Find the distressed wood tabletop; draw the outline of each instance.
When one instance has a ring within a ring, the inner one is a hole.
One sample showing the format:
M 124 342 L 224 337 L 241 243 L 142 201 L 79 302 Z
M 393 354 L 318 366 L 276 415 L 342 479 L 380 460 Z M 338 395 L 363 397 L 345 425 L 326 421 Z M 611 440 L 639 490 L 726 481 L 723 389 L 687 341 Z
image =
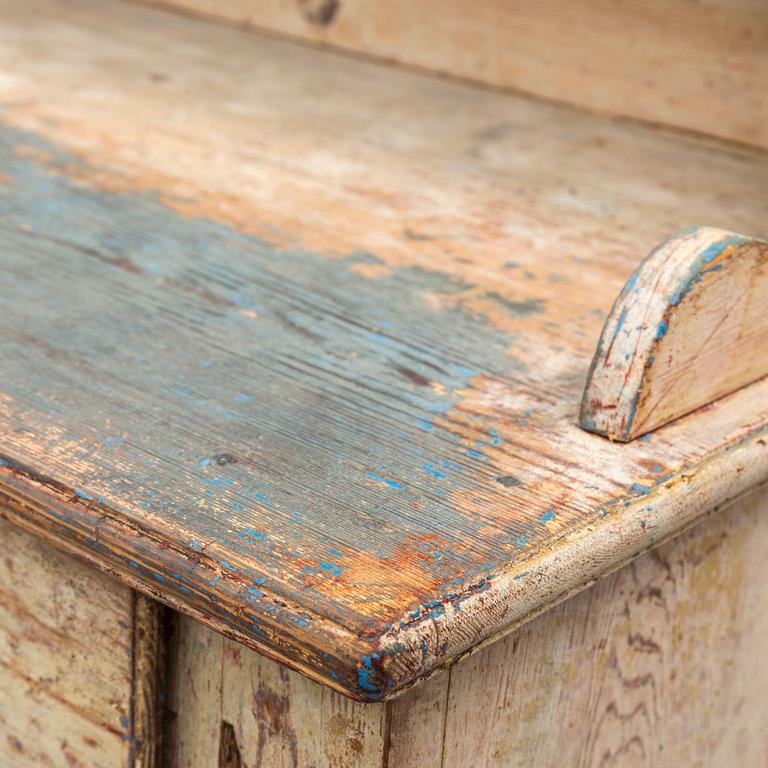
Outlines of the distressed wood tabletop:
M 630 273 L 655 245 L 684 226 L 704 224 L 765 238 L 768 234 L 768 157 L 739 148 L 608 120 L 106 0 L 1 0 L 0 20 L 0 514 L 232 637 L 360 700 L 384 699 L 516 626 L 768 478 L 768 383 L 765 379 L 627 445 L 615 444 L 576 427 L 581 393 L 605 317 Z

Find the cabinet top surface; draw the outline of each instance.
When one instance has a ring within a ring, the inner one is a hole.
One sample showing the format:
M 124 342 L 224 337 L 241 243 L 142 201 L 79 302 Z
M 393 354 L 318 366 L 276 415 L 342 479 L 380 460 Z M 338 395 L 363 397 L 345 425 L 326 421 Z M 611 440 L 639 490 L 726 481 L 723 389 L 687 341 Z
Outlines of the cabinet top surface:
M 581 391 L 605 315 L 634 266 L 664 236 L 697 222 L 768 236 L 768 157 L 457 85 L 115 2 L 0 2 L 0 224 L 4 244 L 0 257 L 0 496 L 5 514 L 230 635 L 358 698 L 384 698 L 625 560 L 762 479 L 766 473 L 761 427 L 768 413 L 768 384 L 756 384 L 629 445 L 616 445 L 575 427 Z

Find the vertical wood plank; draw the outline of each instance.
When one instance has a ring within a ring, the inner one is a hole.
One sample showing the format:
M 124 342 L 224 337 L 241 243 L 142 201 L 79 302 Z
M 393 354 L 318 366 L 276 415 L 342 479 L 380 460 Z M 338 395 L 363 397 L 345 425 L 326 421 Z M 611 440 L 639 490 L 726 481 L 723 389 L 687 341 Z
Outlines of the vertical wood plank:
M 170 660 L 169 708 L 171 712 L 171 725 L 164 735 L 168 742 L 165 750 L 170 768 L 219 768 L 219 749 L 222 715 L 222 658 L 224 638 L 189 618 L 180 615 L 175 617 L 174 642 Z
M 640 559 L 453 668 L 449 700 L 444 765 L 452 768 L 518 766 L 732 766 L 736 754 L 744 765 L 768 765 L 768 709 L 764 704 L 768 681 L 768 588 L 764 566 L 768 559 L 768 495 L 764 489 Z
M 0 518 L 0 696 L 0 765 L 16 768 L 47 766 L 74 768 L 131 768 L 132 590 L 108 578 Z
M 133 668 L 132 723 L 134 751 L 134 768 L 161 768 L 163 751 L 164 705 L 166 682 L 166 626 L 170 612 L 156 600 L 134 592 L 133 625 Z
M 387 704 L 363 704 L 355 702 L 232 641 L 223 638 L 187 617 L 177 616 L 175 623 L 170 706 L 174 714 L 173 727 L 167 732 L 169 763 L 173 768 L 368 768 L 441 768 L 442 746 L 449 676 L 443 674 Z
M 276 768 L 303 768 L 310 765 L 319 768 L 380 768 L 386 739 L 386 719 L 384 705 L 364 705 L 350 700 L 231 641 L 225 641 L 223 661 L 223 721 L 233 726 L 244 766 L 268 766 Z
M 442 673 L 423 684 L 408 691 L 390 704 L 388 760 L 386 764 L 387 768 L 410 768 L 415 765 L 421 768 L 441 768 L 443 764 L 443 753 L 444 733 L 450 677 L 448 673 Z

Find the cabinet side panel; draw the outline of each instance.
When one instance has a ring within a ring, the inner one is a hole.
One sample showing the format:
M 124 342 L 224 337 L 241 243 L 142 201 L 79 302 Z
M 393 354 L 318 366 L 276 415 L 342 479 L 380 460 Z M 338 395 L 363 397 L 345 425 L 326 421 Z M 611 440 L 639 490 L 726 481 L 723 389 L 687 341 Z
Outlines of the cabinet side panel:
M 224 638 L 184 615 L 175 615 L 170 654 L 170 678 L 168 698 L 169 726 L 164 733 L 166 760 L 170 768 L 219 768 L 219 747 L 222 717 L 222 658 Z
M 443 754 L 446 714 L 450 678 L 448 673 L 438 673 L 435 677 L 405 693 L 390 703 L 388 759 L 385 768 L 410 768 L 414 766 L 421 768 L 441 768 L 443 764 Z
M 170 693 L 171 724 L 164 735 L 170 768 L 250 768 L 255 765 L 282 768 L 440 768 L 449 676 L 444 673 L 387 704 L 361 704 L 348 698 L 211 631 L 186 616 L 174 616 Z
M 382 768 L 387 738 L 387 721 L 385 705 L 365 705 L 354 702 L 212 631 L 185 616 L 176 616 L 171 663 L 170 705 L 172 724 L 165 735 L 170 765 L 174 768 L 248 768 L 261 765 L 276 768 Z
M 386 733 L 385 707 L 359 704 L 231 641 L 225 641 L 223 663 L 223 721 L 232 725 L 244 766 L 268 765 L 277 768 L 300 768 L 305 765 L 320 768 L 381 768 Z
M 768 557 L 768 493 L 763 489 L 655 550 L 452 669 L 443 765 L 453 768 L 519 766 L 732 766 L 735 754 L 744 765 L 768 765 L 768 712 L 765 695 L 768 684 L 768 581 L 764 576 Z
M 131 759 L 132 591 L 0 518 L 0 716 L 0 765 L 21 768 L 36 766 L 107 768 L 129 767 Z

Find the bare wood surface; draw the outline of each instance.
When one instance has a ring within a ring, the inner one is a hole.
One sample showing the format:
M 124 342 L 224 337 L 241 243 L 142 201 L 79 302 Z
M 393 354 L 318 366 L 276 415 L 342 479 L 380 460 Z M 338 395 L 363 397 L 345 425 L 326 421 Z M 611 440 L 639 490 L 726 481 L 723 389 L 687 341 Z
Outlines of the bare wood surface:
M 609 0 L 522 2 L 511 3 L 498 0 L 396 0 L 384 3 L 370 0 L 164 0 L 142 1 L 274 33 L 279 33 L 500 86 L 608 112 L 676 126 L 768 148 L 768 6 L 761 0 L 716 0 L 703 4 L 694 0 L 643 0 L 618 4 Z
M 0 558 L 0 765 L 16 768 L 133 768 L 131 755 L 132 591 L 4 521 L 0 510 L 0 537 L 3 543 Z
M 165 752 L 170 768 L 222 768 L 219 764 L 222 730 L 222 656 L 225 639 L 204 626 L 185 617 L 178 617 L 174 631 L 169 663 L 168 705 L 171 713 L 171 727 L 166 730 Z
M 445 729 L 447 717 L 448 694 L 451 674 L 438 674 L 422 685 L 413 688 L 394 701 L 388 703 L 389 713 L 387 748 L 382 768 L 408 768 L 413 765 L 422 768 L 443 768 L 444 762 Z
M 766 237 L 766 157 L 695 141 L 301 48 L 127 4 L 4 0 L 0 20 L 3 267 L 0 371 L 1 497 L 13 520 L 239 641 L 359 699 L 385 699 L 542 611 L 766 479 L 768 383 L 758 382 L 641 440 L 618 446 L 577 429 L 577 405 L 603 319 L 643 252 L 692 220 Z
M 768 374 L 768 242 L 731 232 L 697 226 L 673 236 L 655 249 L 630 277 L 612 309 L 601 334 L 585 388 L 580 415 L 581 427 L 616 440 L 628 441 L 709 403 Z
M 224 640 L 205 627 L 181 615 L 178 619 L 171 688 L 171 707 L 174 712 L 174 727 L 171 733 L 170 760 L 173 768 L 221 768 L 222 755 L 245 768 L 260 766 L 274 768 L 381 768 L 388 724 L 385 706 L 368 706 L 353 701 L 247 649 L 232 641 Z
M 446 729 L 445 768 L 505 768 L 509 766 L 607 766 L 665 768 L 684 766 L 731 767 L 736 759 L 747 766 L 768 764 L 768 710 L 764 704 L 768 677 L 768 587 L 764 576 L 768 550 L 768 492 L 763 489 L 640 559 L 452 669 Z

